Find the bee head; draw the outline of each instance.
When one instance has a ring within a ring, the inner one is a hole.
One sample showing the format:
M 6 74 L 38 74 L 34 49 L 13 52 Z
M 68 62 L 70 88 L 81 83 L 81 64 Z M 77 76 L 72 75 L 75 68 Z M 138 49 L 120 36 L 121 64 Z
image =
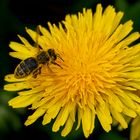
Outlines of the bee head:
M 55 49 L 48 49 L 48 53 L 51 59 L 54 61 L 57 59 L 57 55 L 54 50 Z
M 47 52 L 50 58 L 50 62 L 53 64 L 58 66 L 63 69 L 59 64 L 54 61 L 58 58 L 59 58 L 63 61 L 64 61 L 60 56 L 59 54 L 55 53 L 55 50 L 53 49 L 48 49 L 48 51 Z

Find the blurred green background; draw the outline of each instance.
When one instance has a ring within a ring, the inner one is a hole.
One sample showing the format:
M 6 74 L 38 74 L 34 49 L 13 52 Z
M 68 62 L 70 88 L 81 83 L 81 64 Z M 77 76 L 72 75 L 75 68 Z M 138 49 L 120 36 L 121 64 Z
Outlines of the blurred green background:
M 26 109 L 13 109 L 7 105 L 8 100 L 17 95 L 15 92 L 9 92 L 3 91 L 3 85 L 5 84 L 4 80 L 4 75 L 9 73 L 13 73 L 14 70 L 19 61 L 9 56 L 8 53 L 10 50 L 8 46 L 10 41 L 19 41 L 17 34 L 19 34 L 27 38 L 29 38 L 25 31 L 25 27 L 34 29 L 39 24 L 47 27 L 46 23 L 49 21 L 56 24 L 60 21 L 63 20 L 66 14 L 72 14 L 76 13 L 80 10 L 81 12 L 84 7 L 88 8 L 92 8 L 94 12 L 97 3 L 102 3 L 104 8 L 109 4 L 113 5 L 116 9 L 116 11 L 124 11 L 125 14 L 123 18 L 122 23 L 130 19 L 134 20 L 134 31 L 140 31 L 140 0 L 80 0 L 41 0 L 37 1 L 33 0 L 0 0 L 0 60 L 0 91 L 1 89 L 0 96 L 0 140 L 7 140 L 12 139 L 17 140 L 24 139 L 28 140 L 29 139 L 39 140 L 37 139 L 60 140 L 85 140 L 81 127 L 78 131 L 72 131 L 68 136 L 64 138 L 60 136 L 60 132 L 54 134 L 51 130 L 52 124 L 53 122 L 48 125 L 44 126 L 41 125 L 42 117 L 36 122 L 30 126 L 26 127 L 24 126 L 24 122 L 28 116 L 33 112 Z M 121 132 L 117 131 L 117 127 L 112 127 L 112 131 L 106 134 L 97 120 L 95 129 L 92 135 L 87 139 L 98 140 L 129 140 L 129 136 L 130 128 L 126 129 Z

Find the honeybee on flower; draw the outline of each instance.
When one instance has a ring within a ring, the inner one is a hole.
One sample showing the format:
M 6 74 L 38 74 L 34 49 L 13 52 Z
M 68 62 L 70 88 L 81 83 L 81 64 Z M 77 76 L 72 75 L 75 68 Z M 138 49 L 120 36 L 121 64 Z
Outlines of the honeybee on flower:
M 52 47 L 62 57 L 64 61 L 57 59 L 55 62 L 59 64 L 63 68 L 61 68 L 56 65 L 51 65 L 49 66 L 52 72 L 46 69 L 45 65 L 42 66 L 40 74 L 36 78 L 32 77 L 18 79 L 12 74 L 5 76 L 5 81 L 12 82 L 4 86 L 5 90 L 14 91 L 18 91 L 18 96 L 9 101 L 9 105 L 15 108 L 31 106 L 29 108 L 36 111 L 29 117 L 25 123 L 25 125 L 29 125 L 33 123 L 41 116 L 43 116 L 43 125 L 50 123 L 52 119 L 55 119 L 52 129 L 55 132 L 59 130 L 61 126 L 64 127 L 61 133 L 62 136 L 69 134 L 73 127 L 73 123 L 77 123 L 77 130 L 82 124 L 83 131 L 86 138 L 93 132 L 95 119 L 97 116 L 103 128 L 106 132 L 110 131 L 113 120 L 117 120 L 124 129 L 128 127 L 127 121 L 125 120 L 124 115 L 134 118 L 140 113 L 140 98 L 133 92 L 140 89 L 140 44 L 132 45 L 130 44 L 140 37 L 139 33 L 135 32 L 128 35 L 131 31 L 133 22 L 130 20 L 123 24 L 119 24 L 123 14 L 122 12 L 115 12 L 115 9 L 111 6 L 109 6 L 103 11 L 101 4 L 98 4 L 95 12 L 93 15 L 92 10 L 83 10 L 83 13 L 78 13 L 78 15 L 67 15 L 65 19 L 59 26 L 48 24 L 50 31 L 41 26 L 39 28 L 42 35 L 38 38 L 38 45 L 45 51 Z M 10 55 L 21 60 L 25 60 L 36 55 L 38 50 L 24 38 L 20 37 L 23 44 L 11 41 L 10 46 L 15 52 L 10 52 Z M 31 37 L 35 42 L 36 32 L 29 29 L 26 30 Z

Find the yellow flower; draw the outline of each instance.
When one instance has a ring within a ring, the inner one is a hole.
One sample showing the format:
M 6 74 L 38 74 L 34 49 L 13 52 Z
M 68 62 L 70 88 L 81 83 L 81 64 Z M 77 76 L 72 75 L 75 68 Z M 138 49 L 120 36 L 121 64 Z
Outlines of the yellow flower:
M 5 90 L 14 91 L 18 91 L 18 96 L 8 102 L 14 108 L 25 107 L 29 106 L 29 108 L 36 111 L 26 120 L 25 125 L 29 125 L 36 121 L 41 116 L 43 116 L 43 120 L 42 124 L 45 125 L 49 123 L 53 119 L 55 119 L 52 129 L 55 132 L 59 130 L 62 125 L 63 129 L 61 135 L 65 136 L 70 132 L 77 119 L 77 130 L 82 125 L 83 130 L 85 137 L 88 137 L 92 132 L 94 128 L 95 117 L 97 116 L 104 130 L 108 132 L 111 128 L 112 120 L 117 120 L 123 128 L 127 128 L 127 123 L 123 116 L 125 115 L 130 117 L 135 118 L 140 111 L 140 98 L 136 95 L 132 93 L 140 88 L 140 44 L 135 45 L 131 45 L 131 43 L 138 39 L 140 35 L 137 31 L 129 35 L 132 29 L 132 22 L 131 20 L 123 24 L 119 24 L 123 14 L 122 12 L 115 12 L 115 9 L 111 6 L 107 7 L 103 13 L 102 6 L 98 4 L 94 15 L 91 10 L 83 10 L 83 13 L 78 13 L 78 15 L 67 15 L 65 19 L 59 26 L 48 24 L 50 32 L 43 27 L 39 26 L 41 34 L 38 38 L 38 43 L 41 48 L 46 51 L 50 48 L 53 48 L 63 58 L 64 62 L 60 60 L 55 61 L 64 69 L 54 65 L 50 65 L 50 70 L 44 65 L 42 68 L 41 73 L 35 79 L 31 76 L 21 79 L 15 79 L 14 74 L 6 75 L 5 80 L 12 83 L 5 85 Z M 23 60 L 30 57 L 35 57 L 38 51 L 38 49 L 32 45 L 24 38 L 20 37 L 23 44 L 12 42 L 11 41 L 10 46 L 15 52 L 11 52 L 10 55 Z M 36 32 L 29 29 L 26 30 L 34 41 L 36 41 Z
M 138 116 L 132 121 L 131 125 L 130 134 L 130 140 L 140 140 L 140 116 Z

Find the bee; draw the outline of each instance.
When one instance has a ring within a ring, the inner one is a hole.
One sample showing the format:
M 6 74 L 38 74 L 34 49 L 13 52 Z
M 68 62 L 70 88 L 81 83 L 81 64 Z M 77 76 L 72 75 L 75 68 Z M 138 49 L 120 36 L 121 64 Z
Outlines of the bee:
M 30 57 L 20 62 L 15 69 L 14 73 L 14 77 L 18 79 L 24 78 L 32 74 L 33 78 L 36 78 L 38 74 L 41 74 L 41 69 L 43 65 L 47 65 L 47 66 L 49 69 L 49 65 L 52 64 L 59 66 L 61 69 L 62 67 L 54 61 L 58 60 L 56 59 L 59 58 L 63 61 L 64 61 L 60 56 L 60 55 L 56 53 L 54 49 L 49 49 L 46 51 L 42 50 L 38 43 L 38 39 L 40 31 L 39 28 L 39 26 L 37 26 L 36 31 L 37 33 L 35 47 L 39 50 L 36 56 L 34 57 Z
M 36 41 L 35 48 L 36 46 L 39 50 L 39 51 L 35 57 L 30 57 L 20 62 L 15 69 L 14 73 L 14 77 L 18 79 L 24 78 L 30 75 L 31 73 L 34 79 L 35 78 L 36 78 L 38 74 L 41 74 L 41 69 L 43 65 L 47 65 L 49 69 L 49 65 L 52 64 L 59 66 L 61 68 L 62 68 L 59 64 L 54 61 L 58 60 L 56 59 L 59 58 L 63 61 L 64 61 L 60 56 L 60 55 L 56 53 L 54 49 L 51 49 L 51 48 L 46 51 L 43 50 L 39 47 L 38 42 L 39 28 L 37 25 L 37 32 Z
M 41 69 L 43 65 L 45 65 L 49 66 L 49 64 L 53 64 L 59 66 L 61 68 L 62 68 L 59 64 L 55 62 L 58 57 L 62 60 L 63 60 L 60 56 L 60 55 L 56 53 L 54 49 L 49 49 L 46 51 L 42 51 L 44 50 L 39 51 L 37 55 L 35 56 L 37 57 L 30 57 L 20 62 L 17 66 L 14 72 L 14 74 L 15 78 L 20 79 L 20 78 L 24 78 L 30 75 L 31 73 L 33 76 L 33 78 L 36 78 L 38 74 L 41 74 Z

